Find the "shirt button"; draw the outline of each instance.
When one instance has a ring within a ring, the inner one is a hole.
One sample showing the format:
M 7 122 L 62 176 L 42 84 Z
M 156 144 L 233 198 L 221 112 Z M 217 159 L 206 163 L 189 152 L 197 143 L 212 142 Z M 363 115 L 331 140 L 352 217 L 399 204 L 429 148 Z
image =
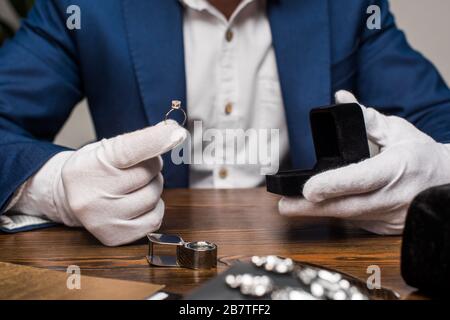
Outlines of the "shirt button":
M 228 176 L 228 172 L 226 168 L 221 168 L 223 169 L 220 169 L 219 173 L 219 177 L 222 179 L 226 179 Z
M 233 33 L 231 30 L 227 30 L 226 35 L 225 33 L 225 37 L 227 41 L 227 42 L 231 42 L 233 39 L 234 34 Z
M 233 104 L 231 103 L 227 103 L 225 107 L 225 113 L 226 115 L 230 115 L 233 111 Z

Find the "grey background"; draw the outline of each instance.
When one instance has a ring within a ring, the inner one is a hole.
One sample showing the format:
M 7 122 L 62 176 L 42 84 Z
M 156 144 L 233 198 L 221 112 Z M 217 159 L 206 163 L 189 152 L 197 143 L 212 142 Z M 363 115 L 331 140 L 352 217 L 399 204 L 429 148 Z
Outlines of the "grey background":
M 422 53 L 435 64 L 448 83 L 450 83 L 450 20 L 449 16 L 450 10 L 450 0 L 391 0 L 391 9 L 396 17 L 398 26 L 404 30 L 411 45 Z M 56 138 L 55 142 L 59 144 L 71 147 L 76 148 L 88 142 L 95 140 L 95 136 L 92 122 L 85 102 L 82 102 L 74 111 L 72 115 Z

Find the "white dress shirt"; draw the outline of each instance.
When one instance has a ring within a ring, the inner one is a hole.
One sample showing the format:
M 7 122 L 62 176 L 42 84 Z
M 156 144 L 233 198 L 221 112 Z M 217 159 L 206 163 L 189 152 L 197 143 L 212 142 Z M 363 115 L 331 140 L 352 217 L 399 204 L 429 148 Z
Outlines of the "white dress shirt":
M 212 128 L 224 131 L 228 129 L 279 129 L 279 155 L 282 160 L 288 152 L 288 136 L 284 110 L 270 26 L 266 13 L 266 3 L 262 0 L 243 0 L 229 20 L 206 0 L 181 0 L 185 7 L 184 16 L 184 38 L 189 128 L 192 135 L 194 120 L 202 120 L 203 131 Z M 261 165 L 209 165 L 204 163 L 190 165 L 190 188 L 246 188 L 259 186 L 266 180 L 261 173 Z M 203 142 L 200 135 L 196 135 L 192 143 L 194 149 L 201 150 Z M 237 150 L 238 153 L 246 150 Z
M 223 131 L 230 129 L 279 129 L 279 156 L 281 160 L 288 154 L 288 134 L 274 50 L 272 44 L 272 37 L 264 0 L 243 0 L 229 20 L 206 0 L 180 0 L 184 7 L 184 39 L 189 127 L 192 138 L 192 147 L 197 150 L 205 147 L 201 136 L 193 134 L 193 121 L 202 121 L 203 130 L 214 128 Z M 50 161 L 23 185 L 11 202 L 8 209 L 30 215 L 28 218 L 18 219 L 16 223 L 6 216 L 2 216 L 3 225 L 8 224 L 11 228 L 42 223 L 41 213 L 54 211 L 52 196 L 54 173 L 58 171 L 51 167 Z M 259 165 L 223 165 L 200 163 L 192 163 L 190 167 L 190 188 L 246 188 L 260 186 L 266 180 Z

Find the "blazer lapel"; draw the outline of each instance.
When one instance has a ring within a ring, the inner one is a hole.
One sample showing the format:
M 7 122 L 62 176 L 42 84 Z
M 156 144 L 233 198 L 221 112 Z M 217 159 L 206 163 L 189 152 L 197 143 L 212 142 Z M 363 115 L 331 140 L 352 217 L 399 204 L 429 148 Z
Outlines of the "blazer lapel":
M 268 0 L 268 14 L 271 26 L 274 46 L 285 107 L 289 133 L 292 160 L 294 167 L 311 167 L 315 162 L 314 150 L 309 123 L 309 112 L 312 108 L 331 104 L 330 61 L 330 38 L 328 4 L 328 0 Z
M 140 90 L 141 97 L 149 124 L 154 125 L 163 120 L 171 105 L 171 100 L 181 100 L 184 109 L 186 105 L 186 83 L 185 76 L 182 5 L 176 0 L 123 0 L 123 12 L 131 56 Z M 174 165 L 170 158 L 170 154 L 166 154 L 164 158 L 164 174 L 167 187 L 187 187 L 188 181 L 188 165 Z M 175 117 L 181 115 L 173 113 Z M 176 120 L 182 121 L 181 117 Z
M 177 0 L 123 0 L 123 8 L 129 45 L 134 66 L 141 93 L 142 100 L 148 117 L 149 123 L 153 125 L 161 121 L 170 107 L 172 100 L 181 100 L 186 106 L 186 91 L 182 21 L 182 6 Z

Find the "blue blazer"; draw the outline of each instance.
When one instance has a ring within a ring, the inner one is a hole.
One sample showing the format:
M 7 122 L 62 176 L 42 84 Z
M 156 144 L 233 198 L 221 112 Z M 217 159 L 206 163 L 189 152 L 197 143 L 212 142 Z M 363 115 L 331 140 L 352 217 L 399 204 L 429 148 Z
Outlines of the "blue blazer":
M 51 156 L 65 149 L 51 142 L 68 117 L 74 107 L 83 97 L 87 96 L 98 139 L 106 138 L 155 124 L 163 119 L 171 100 L 178 97 L 187 106 L 182 28 L 183 9 L 178 0 L 39 0 L 15 37 L 0 48 L 0 211 L 4 209 L 15 190 L 41 167 Z M 444 142 L 450 141 L 450 91 L 433 65 L 409 46 L 403 33 L 397 29 L 386 0 L 268 0 L 268 15 L 271 26 L 289 133 L 292 162 L 296 168 L 311 167 L 315 161 L 308 116 L 310 109 L 333 103 L 333 92 L 344 88 L 355 93 L 365 105 L 377 107 L 381 111 L 402 116 L 439 141 Z M 166 187 L 188 187 L 188 166 L 182 165 L 176 166 L 165 160 L 165 174 Z M 371 3 L 381 6 L 382 30 L 369 30 L 366 26 L 367 8 Z M 67 6 L 75 4 L 81 8 L 81 30 L 70 31 L 66 28 Z

